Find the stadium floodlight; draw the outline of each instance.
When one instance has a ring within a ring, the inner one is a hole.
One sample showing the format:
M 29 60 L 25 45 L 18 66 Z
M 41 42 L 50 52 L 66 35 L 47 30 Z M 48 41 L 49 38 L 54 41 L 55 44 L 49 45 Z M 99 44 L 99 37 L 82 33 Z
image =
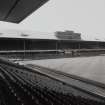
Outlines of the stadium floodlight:
M 9 22 L 18 23 L 20 22 L 29 15 L 40 7 L 49 0 L 0 0 L 0 21 L 5 21 Z

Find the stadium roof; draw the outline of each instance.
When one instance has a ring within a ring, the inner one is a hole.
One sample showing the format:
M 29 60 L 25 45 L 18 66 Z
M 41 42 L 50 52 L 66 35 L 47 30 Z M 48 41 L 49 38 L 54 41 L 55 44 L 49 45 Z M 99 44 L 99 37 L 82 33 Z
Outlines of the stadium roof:
M 12 39 L 28 39 L 33 40 L 31 39 L 36 40 L 34 39 L 39 40 L 56 40 L 64 42 L 82 42 L 80 43 L 84 42 L 82 43 L 87 42 L 104 42 L 105 44 L 105 41 L 101 40 L 82 40 L 70 39 L 72 40 L 68 39 L 59 39 L 54 35 L 56 34 L 49 32 L 51 33 L 45 32 L 38 32 L 27 30 L 4 30 L 0 31 L 0 39 L 4 38 L 9 39 L 9 38 Z
M 97 42 L 95 43 L 101 42 L 99 43 L 103 42 L 102 43 L 104 42 L 105 44 L 105 41 L 100 41 L 102 40 L 98 41 L 100 40 L 77 40 L 73 39 L 75 40 L 71 39 L 73 40 L 67 39 L 62 40 L 64 39 L 60 39 L 56 38 L 54 34 L 53 33 L 39 32 L 28 32 L 14 31 L 15 32 L 11 31 L 6 31 L 8 32 L 0 33 L 0 39 L 3 39 L 1 38 L 6 39 L 19 39 L 20 41 L 20 39 L 35 40 L 50 40 L 54 41 L 54 40 L 63 42 L 67 42 L 68 44 L 68 42 L 79 43 L 77 42 L 82 43 L 91 43 L 89 42 L 93 43 Z
M 4 21 L 18 23 L 20 22 L 34 11 L 36 10 L 46 2 L 49 0 L 0 0 L 0 21 Z

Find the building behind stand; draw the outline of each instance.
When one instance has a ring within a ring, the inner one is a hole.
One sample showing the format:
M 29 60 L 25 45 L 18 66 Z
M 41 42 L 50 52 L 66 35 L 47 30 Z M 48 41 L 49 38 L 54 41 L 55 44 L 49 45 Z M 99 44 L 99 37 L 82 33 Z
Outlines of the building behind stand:
M 67 39 L 74 40 L 72 39 L 77 40 L 81 40 L 81 34 L 80 33 L 76 33 L 73 31 L 67 31 L 69 30 L 66 31 L 62 32 L 64 31 L 59 31 L 55 32 L 55 36 L 59 39 L 63 39 L 61 40 Z

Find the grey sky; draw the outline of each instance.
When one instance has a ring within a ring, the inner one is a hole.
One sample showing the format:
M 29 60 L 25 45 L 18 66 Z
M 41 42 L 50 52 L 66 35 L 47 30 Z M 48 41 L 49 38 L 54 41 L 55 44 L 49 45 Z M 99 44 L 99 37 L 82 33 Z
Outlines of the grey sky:
M 0 28 L 13 29 L 25 29 L 42 32 L 51 32 L 67 30 L 74 30 L 74 31 L 82 33 L 82 37 L 85 39 L 91 39 L 91 40 L 96 38 L 103 39 L 105 40 L 105 0 L 51 0 L 43 6 L 38 10 L 31 15 L 19 24 L 15 24 L 9 23 L 0 22 Z

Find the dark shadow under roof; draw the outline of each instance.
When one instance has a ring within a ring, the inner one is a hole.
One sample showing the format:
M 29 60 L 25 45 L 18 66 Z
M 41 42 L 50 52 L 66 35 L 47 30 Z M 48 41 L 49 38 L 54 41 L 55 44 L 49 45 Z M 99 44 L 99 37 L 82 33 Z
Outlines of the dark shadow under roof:
M 0 0 L 0 21 L 5 21 L 9 22 L 18 23 L 20 22 L 29 15 L 40 7 L 46 2 L 49 0 Z

